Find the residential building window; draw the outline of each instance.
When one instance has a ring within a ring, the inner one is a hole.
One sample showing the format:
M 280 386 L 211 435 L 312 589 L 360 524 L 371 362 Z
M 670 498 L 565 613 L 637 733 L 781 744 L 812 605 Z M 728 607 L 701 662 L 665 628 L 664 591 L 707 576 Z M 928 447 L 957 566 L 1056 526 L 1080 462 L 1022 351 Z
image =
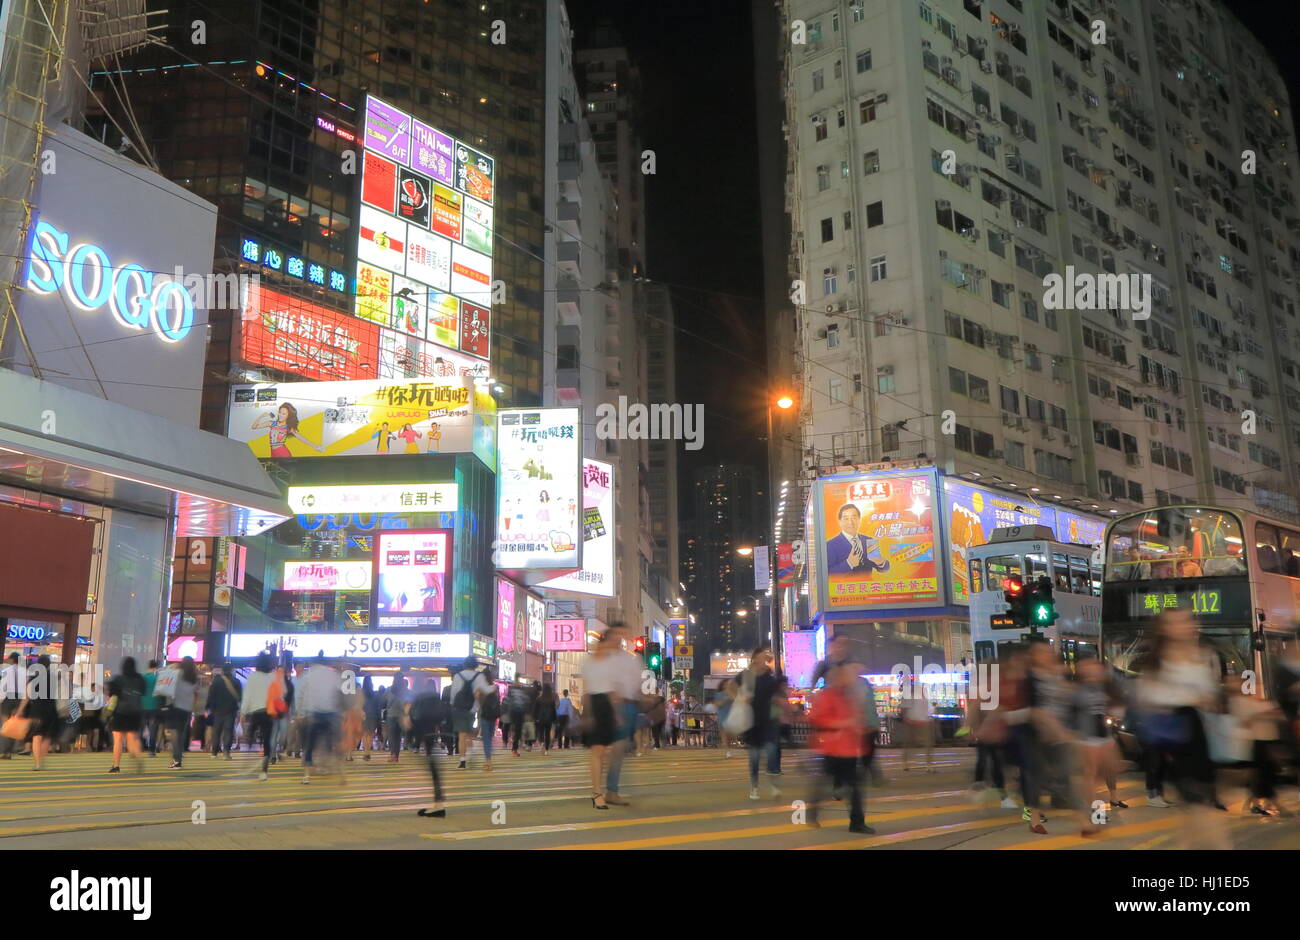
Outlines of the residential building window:
M 967 374 L 962 370 L 951 367 L 949 367 L 950 390 L 956 394 L 967 395 Z
M 848 264 L 846 270 L 847 280 L 849 284 L 856 283 L 856 264 Z
M 843 223 L 842 228 L 845 230 L 851 230 L 852 226 L 852 216 L 851 211 L 845 211 L 843 214 Z
M 814 121 L 815 135 L 815 141 L 825 141 L 828 137 L 828 126 L 824 119 Z
M 973 375 L 968 375 L 968 394 L 970 398 L 984 403 L 988 403 L 990 399 L 990 387 L 988 381 Z
M 827 343 L 828 349 L 838 348 L 840 342 L 839 337 L 839 328 L 838 324 L 831 324 L 827 329 Z
M 828 384 L 830 402 L 834 404 L 844 403 L 843 391 L 844 380 L 839 377 L 831 377 Z
M 894 376 L 891 369 L 889 372 L 882 372 L 878 370 L 877 379 L 877 391 L 886 394 L 893 393 L 896 389 Z
M 860 123 L 864 124 L 876 120 L 876 101 L 874 97 L 860 102 L 859 109 Z
M 882 451 L 887 452 L 899 450 L 899 429 L 894 426 L 890 426 L 881 428 L 881 445 Z
M 1025 469 L 1025 446 L 1023 443 L 1007 439 L 1004 443 L 1004 458 L 1009 466 L 1021 469 Z
M 1039 320 L 1038 306 L 1036 301 L 1031 299 L 1026 298 L 1023 302 L 1023 314 L 1025 318 L 1035 322 Z
M 876 227 L 883 224 L 883 202 L 878 201 L 867 205 L 866 209 L 867 215 L 867 224 L 868 228 Z M 872 278 L 874 280 L 879 278 Z
M 856 70 L 859 74 L 871 69 L 872 65 L 872 55 L 871 50 L 864 50 L 856 54 Z
M 829 167 L 825 165 L 819 165 L 817 168 L 818 192 L 824 192 L 830 188 L 830 184 Z
M 842 78 L 842 62 L 837 60 L 834 64 L 833 69 L 833 77 L 838 80 Z
M 887 265 L 886 256 L 878 256 L 870 259 L 869 263 L 870 273 L 870 282 L 876 282 L 886 279 L 887 275 Z
M 863 171 L 864 175 L 871 175 L 880 171 L 880 157 L 878 149 L 863 154 Z
M 825 268 L 823 272 L 823 283 L 824 295 L 828 296 L 837 292 L 837 273 L 835 268 Z
M 823 90 L 824 86 L 824 69 L 813 70 L 812 77 L 812 89 L 814 93 Z
M 1009 413 L 1020 416 L 1020 409 L 1019 392 L 1000 385 L 1000 401 L 1002 410 Z
M 822 220 L 820 226 L 822 243 L 826 243 L 832 240 L 834 236 L 833 229 L 833 218 L 827 218 Z
M 1009 308 L 1014 291 L 1014 285 L 1009 283 L 998 282 L 992 279 L 991 284 L 993 301 L 1001 306 Z

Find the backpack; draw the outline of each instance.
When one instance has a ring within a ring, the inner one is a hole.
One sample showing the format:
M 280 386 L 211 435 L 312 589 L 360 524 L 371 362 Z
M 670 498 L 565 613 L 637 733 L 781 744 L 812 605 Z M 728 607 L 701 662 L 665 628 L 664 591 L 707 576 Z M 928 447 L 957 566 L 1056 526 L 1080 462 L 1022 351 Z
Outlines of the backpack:
M 142 713 L 142 700 L 143 694 L 141 689 L 130 683 L 123 676 L 117 696 L 118 704 L 115 710 L 118 714 L 126 715 Z
M 500 717 L 501 713 L 501 704 L 499 695 L 494 685 L 491 692 L 485 694 L 480 701 L 480 718 L 484 721 L 494 721 Z
M 474 685 L 477 678 L 477 671 L 472 678 L 466 678 L 463 672 L 458 674 L 462 681 L 460 689 L 455 693 L 452 703 L 453 708 L 462 711 L 472 711 L 475 701 L 475 692 Z
M 409 715 L 412 728 L 417 733 L 423 735 L 433 734 L 439 725 L 446 720 L 445 706 L 439 694 L 430 692 L 419 695 L 413 703 Z

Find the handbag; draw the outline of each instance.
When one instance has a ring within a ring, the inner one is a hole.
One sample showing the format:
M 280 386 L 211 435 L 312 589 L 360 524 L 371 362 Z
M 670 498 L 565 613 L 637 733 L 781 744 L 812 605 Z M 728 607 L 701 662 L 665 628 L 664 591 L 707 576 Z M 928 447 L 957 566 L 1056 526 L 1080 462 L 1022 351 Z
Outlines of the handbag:
M 729 734 L 737 737 L 751 729 L 754 723 L 754 716 L 752 704 L 753 689 L 752 682 L 752 674 L 747 674 L 735 699 L 723 723 L 723 729 Z
M 1186 716 L 1173 713 L 1149 712 L 1143 715 L 1139 725 L 1139 737 L 1144 747 L 1168 750 L 1179 750 L 1191 741 L 1191 729 Z
M 113 695 L 109 700 L 100 713 L 101 720 L 106 726 L 111 719 L 117 708 L 119 703 L 119 699 L 117 695 Z
M 26 740 L 32 721 L 15 713 L 0 726 L 0 735 L 19 741 Z
M 1242 731 L 1235 717 L 1231 714 L 1201 713 L 1201 719 L 1205 729 L 1209 755 L 1213 763 L 1229 765 L 1248 762 L 1251 758 L 1252 741 Z
M 277 669 L 268 690 L 266 708 L 271 717 L 278 718 L 288 713 L 289 707 L 284 695 L 285 690 L 282 669 Z

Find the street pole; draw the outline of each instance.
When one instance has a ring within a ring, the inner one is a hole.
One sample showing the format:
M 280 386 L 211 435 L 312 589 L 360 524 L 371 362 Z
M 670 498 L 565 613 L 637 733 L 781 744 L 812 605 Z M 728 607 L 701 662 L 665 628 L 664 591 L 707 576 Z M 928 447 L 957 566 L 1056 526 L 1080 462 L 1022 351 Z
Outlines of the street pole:
M 770 627 L 770 640 L 772 647 L 775 667 L 778 672 L 782 671 L 782 640 L 777 603 L 779 572 L 774 572 L 774 565 L 778 556 L 777 543 L 779 536 L 774 527 L 776 517 L 775 506 L 775 489 L 773 485 L 773 461 L 775 445 L 773 435 L 773 405 L 770 394 L 766 403 L 768 452 L 767 475 L 770 536 L 766 541 L 770 543 L 767 547 L 768 552 Z

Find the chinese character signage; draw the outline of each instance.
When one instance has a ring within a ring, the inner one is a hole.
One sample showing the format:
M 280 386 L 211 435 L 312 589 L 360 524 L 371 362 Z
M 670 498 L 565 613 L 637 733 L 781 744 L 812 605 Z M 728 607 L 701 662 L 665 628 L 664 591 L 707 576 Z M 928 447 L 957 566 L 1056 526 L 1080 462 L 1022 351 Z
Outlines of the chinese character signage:
M 712 653 L 710 657 L 710 674 L 716 676 L 736 674 L 748 668 L 750 660 L 750 653 Z
M 769 546 L 763 545 L 753 548 L 754 589 L 765 593 L 769 591 L 771 584 Z
M 1058 541 L 1082 545 L 1098 545 L 1103 539 L 1105 520 L 1066 511 L 1050 505 L 1037 505 L 1026 496 L 1002 492 L 946 477 L 944 486 L 948 507 L 948 531 L 954 603 L 969 604 L 969 581 L 967 554 L 970 548 L 988 543 L 993 531 L 1000 528 L 1034 525 L 1043 525 L 1053 529 Z
M 283 589 L 294 591 L 370 591 L 372 586 L 372 562 L 368 560 L 327 560 L 320 559 L 307 561 L 288 561 L 284 563 Z
M 251 365 L 267 367 L 315 380 L 349 380 L 377 377 L 378 330 L 374 325 L 305 300 L 263 287 L 255 287 L 246 291 L 241 326 L 241 359 Z
M 458 484 L 454 483 L 433 483 L 348 485 L 289 486 L 287 501 L 295 515 L 314 514 L 454 512 L 458 510 Z
M 472 379 L 459 376 L 434 379 L 265 384 L 232 387 L 227 436 L 247 443 L 256 456 L 267 458 L 474 452 L 474 410 L 486 396 L 474 388 Z
M 545 634 L 546 606 L 544 601 L 529 592 L 525 597 L 525 603 L 527 614 L 527 633 L 525 639 L 525 649 L 529 652 L 545 652 Z
M 583 491 L 582 487 L 581 410 L 576 408 L 535 408 L 500 410 L 497 415 L 498 477 L 496 543 L 493 560 L 497 568 L 511 570 L 560 568 L 576 569 L 582 566 Z
M 870 474 L 851 477 L 831 477 L 820 480 L 815 490 L 819 513 L 819 569 L 822 573 L 825 608 L 830 611 L 864 610 L 879 607 L 935 606 L 944 603 L 941 582 L 941 567 L 936 555 L 935 513 L 937 476 L 933 471 L 901 474 Z
M 499 577 L 496 582 L 497 590 L 497 601 L 496 605 L 497 625 L 496 639 L 498 650 L 502 652 L 513 652 L 515 648 L 515 601 L 518 588 L 514 583 Z
M 404 530 L 380 531 L 376 537 L 373 556 L 374 582 L 372 623 L 379 629 L 405 628 L 416 629 L 437 629 L 445 626 L 451 607 L 447 595 L 451 585 L 452 531 L 445 530 Z
M 420 340 L 488 359 L 490 347 L 494 165 L 492 159 L 374 98 L 366 100 L 365 157 L 362 165 L 361 202 L 358 225 L 355 316 Z
M 614 469 L 612 465 L 586 458 L 583 473 L 583 516 L 582 525 L 583 541 L 582 570 L 542 582 L 541 587 L 607 597 L 615 596 L 614 573 L 615 521 Z
M 327 658 L 354 661 L 401 659 L 440 659 L 457 663 L 470 656 L 478 638 L 468 633 L 408 633 L 304 632 L 283 634 L 230 632 L 226 634 L 226 656 L 230 659 L 243 660 L 256 658 L 261 651 L 271 649 L 280 652 L 292 652 L 299 660 L 309 660 L 321 652 Z
M 792 543 L 780 543 L 777 547 L 777 588 L 784 588 L 793 587 L 795 583 L 795 567 Z

